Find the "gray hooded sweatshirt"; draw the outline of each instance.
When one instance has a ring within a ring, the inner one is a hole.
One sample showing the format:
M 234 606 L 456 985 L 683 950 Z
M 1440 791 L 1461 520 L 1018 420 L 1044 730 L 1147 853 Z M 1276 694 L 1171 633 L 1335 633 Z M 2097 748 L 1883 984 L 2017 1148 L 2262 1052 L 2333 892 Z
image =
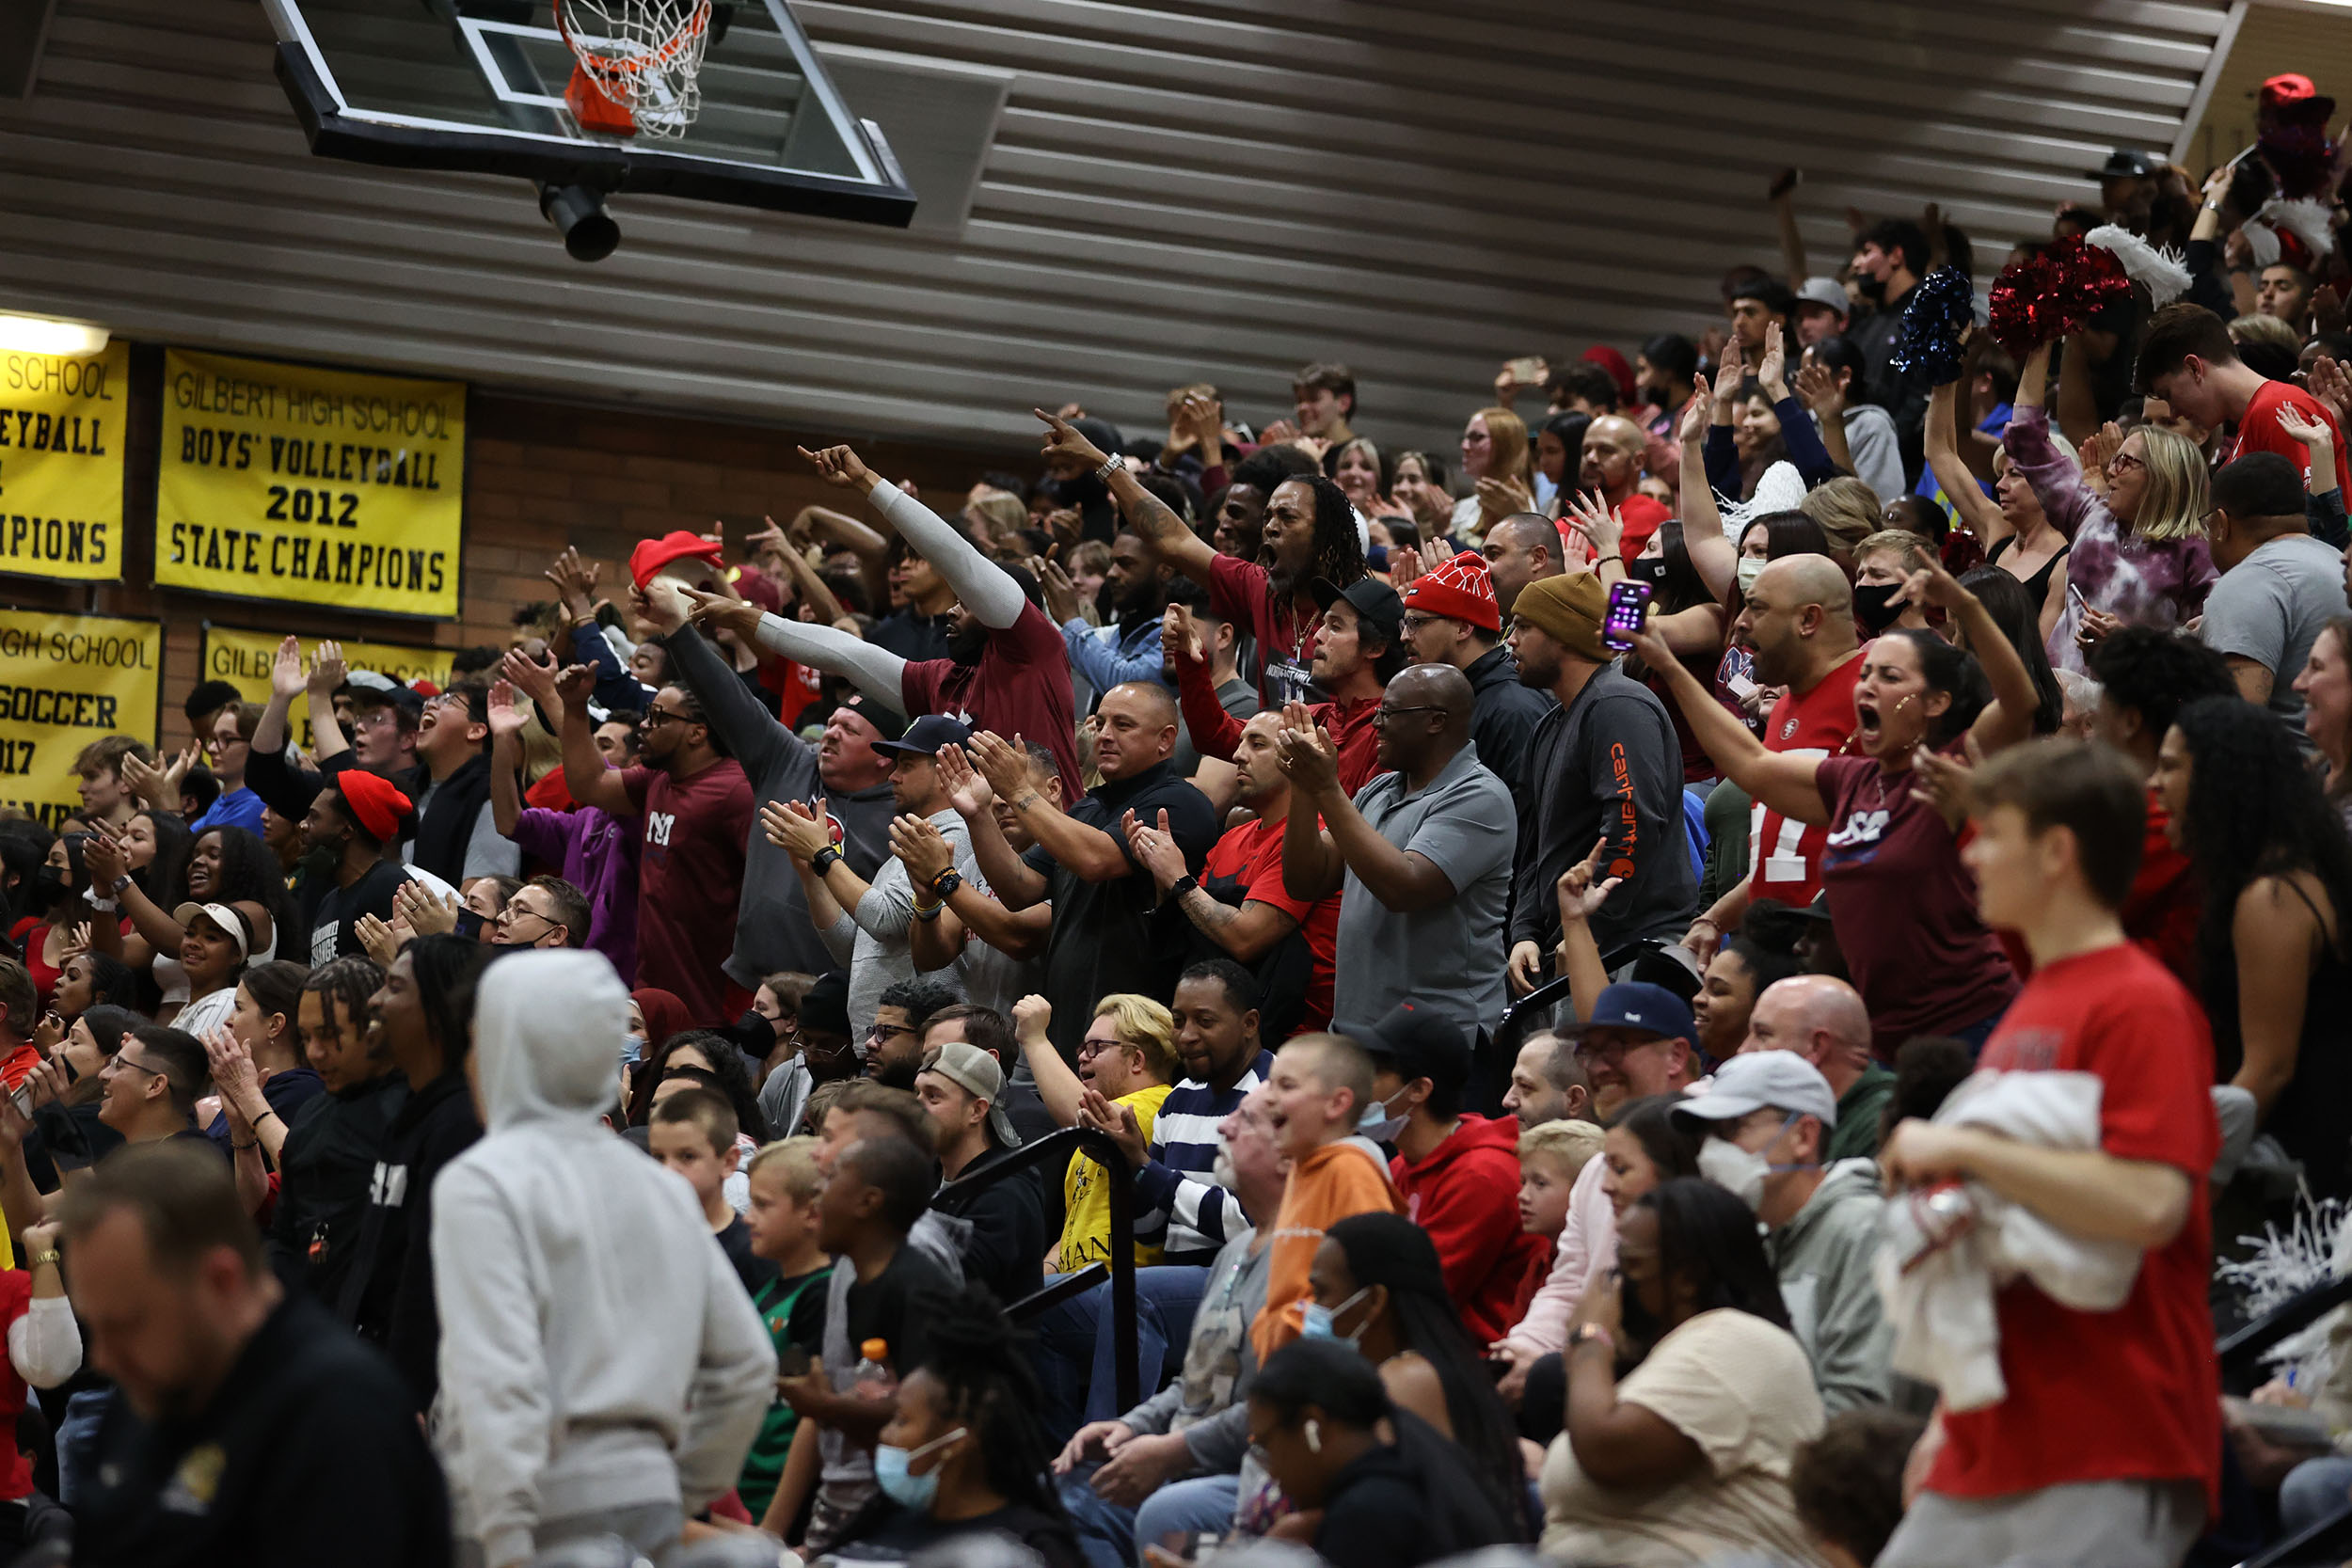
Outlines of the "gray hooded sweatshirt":
M 1876 1162 L 1860 1158 L 1835 1164 L 1815 1194 L 1790 1221 L 1767 1235 L 1766 1249 L 1774 1265 L 1793 1330 L 1812 1364 L 1818 1391 L 1827 1415 L 1889 1400 L 1892 1330 L 1871 1275 L 1883 1197 Z
M 437 1179 L 431 1243 L 441 1330 L 435 1445 L 449 1479 L 457 1537 L 479 1542 L 490 1565 L 525 1560 L 546 1522 L 668 1503 L 694 1513 L 733 1485 L 771 1400 L 776 1365 L 772 1343 L 686 1182 L 600 1125 L 599 1116 L 616 1101 L 627 994 L 606 958 L 593 951 L 514 953 L 490 967 L 480 985 L 473 1065 L 487 1133 Z

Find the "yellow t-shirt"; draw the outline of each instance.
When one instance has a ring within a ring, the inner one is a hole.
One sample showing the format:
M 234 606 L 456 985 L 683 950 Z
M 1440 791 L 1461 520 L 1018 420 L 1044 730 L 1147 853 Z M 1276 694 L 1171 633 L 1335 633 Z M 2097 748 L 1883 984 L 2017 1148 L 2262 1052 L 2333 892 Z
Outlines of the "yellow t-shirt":
M 1072 1155 L 1065 1176 L 1065 1223 L 1060 1241 L 1058 1266 L 1061 1273 L 1074 1273 L 1097 1262 L 1109 1262 L 1109 1186 L 1097 1164 L 1085 1153 Z M 1120 1098 L 1115 1103 L 1132 1109 L 1141 1134 L 1148 1143 L 1159 1110 L 1173 1085 L 1161 1085 Z M 1138 1243 L 1135 1249 L 1136 1266 L 1154 1266 L 1162 1260 L 1162 1247 Z

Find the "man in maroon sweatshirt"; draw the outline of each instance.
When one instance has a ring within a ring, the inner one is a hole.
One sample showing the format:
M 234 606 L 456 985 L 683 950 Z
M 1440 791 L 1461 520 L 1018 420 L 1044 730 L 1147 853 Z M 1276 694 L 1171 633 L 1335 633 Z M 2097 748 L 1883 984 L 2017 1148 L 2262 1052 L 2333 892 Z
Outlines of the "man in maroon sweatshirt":
M 1522 1231 L 1518 1204 L 1520 1182 L 1517 1121 L 1465 1114 L 1459 1107 L 1470 1067 L 1470 1050 L 1459 1026 L 1425 1014 L 1408 999 L 1377 1022 L 1338 1027 L 1374 1057 L 1379 1111 L 1359 1122 L 1357 1132 L 1394 1147 L 1390 1173 L 1408 1216 L 1427 1232 L 1438 1255 L 1450 1296 L 1472 1337 L 1487 1344 L 1509 1330 L 1529 1273 L 1545 1268 L 1549 1247 L 1544 1239 Z

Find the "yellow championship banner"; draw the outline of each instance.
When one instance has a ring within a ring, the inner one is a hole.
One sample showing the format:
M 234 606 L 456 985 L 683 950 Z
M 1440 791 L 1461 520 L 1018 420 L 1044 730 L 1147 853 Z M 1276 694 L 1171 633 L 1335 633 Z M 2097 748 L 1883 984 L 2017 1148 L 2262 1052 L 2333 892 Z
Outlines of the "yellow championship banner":
M 0 572 L 69 580 L 120 580 L 122 574 L 121 538 L 129 366 L 129 344 L 117 340 L 94 356 L 62 356 L 10 351 L 0 354 Z
M 162 388 L 163 420 L 158 479 L 154 580 L 161 587 L 445 619 L 457 614 L 464 489 L 466 388 L 462 383 L 406 380 L 167 349 Z
M 266 705 L 272 694 L 272 671 L 282 635 L 205 624 L 200 680 L 218 679 L 235 687 L 244 700 Z M 338 642 L 347 670 L 372 670 L 409 684 L 422 678 L 445 689 L 454 651 L 347 641 Z M 298 744 L 307 752 L 313 747 L 305 698 L 297 698 L 289 712 Z M 317 640 L 304 640 L 300 645 L 306 672 L 318 648 Z
M 73 760 L 90 742 L 119 732 L 155 744 L 163 638 L 159 622 L 96 616 L 0 610 L 0 803 L 18 809 L 52 827 L 81 808 Z

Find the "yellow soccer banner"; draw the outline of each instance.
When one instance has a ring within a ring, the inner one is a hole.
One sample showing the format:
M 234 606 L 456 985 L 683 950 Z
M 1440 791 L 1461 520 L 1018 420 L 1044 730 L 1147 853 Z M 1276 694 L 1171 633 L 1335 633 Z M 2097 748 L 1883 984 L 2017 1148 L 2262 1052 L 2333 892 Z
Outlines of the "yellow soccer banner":
M 409 380 L 167 349 L 165 359 L 154 573 L 157 586 L 388 613 L 449 618 L 457 614 L 465 469 L 466 387 L 461 383 Z
M 151 745 L 156 742 L 163 638 L 159 622 L 96 616 L 0 610 L 0 801 L 53 827 L 81 807 L 73 761 L 87 745 L 110 734 L 127 734 Z
M 94 356 L 62 356 L 12 351 L 0 354 L 0 572 L 69 580 L 119 580 L 122 576 L 121 540 L 129 364 L 129 344 L 117 340 Z
M 245 701 L 266 704 L 272 695 L 272 670 L 282 635 L 217 626 L 207 622 L 205 627 L 200 680 L 222 679 L 236 689 Z M 409 684 L 422 678 L 445 689 L 454 651 L 343 640 L 339 644 L 347 670 L 373 670 Z M 313 749 L 306 699 L 297 697 L 290 712 L 298 744 L 307 752 Z M 299 643 L 306 672 L 317 649 L 318 640 L 306 640 Z

